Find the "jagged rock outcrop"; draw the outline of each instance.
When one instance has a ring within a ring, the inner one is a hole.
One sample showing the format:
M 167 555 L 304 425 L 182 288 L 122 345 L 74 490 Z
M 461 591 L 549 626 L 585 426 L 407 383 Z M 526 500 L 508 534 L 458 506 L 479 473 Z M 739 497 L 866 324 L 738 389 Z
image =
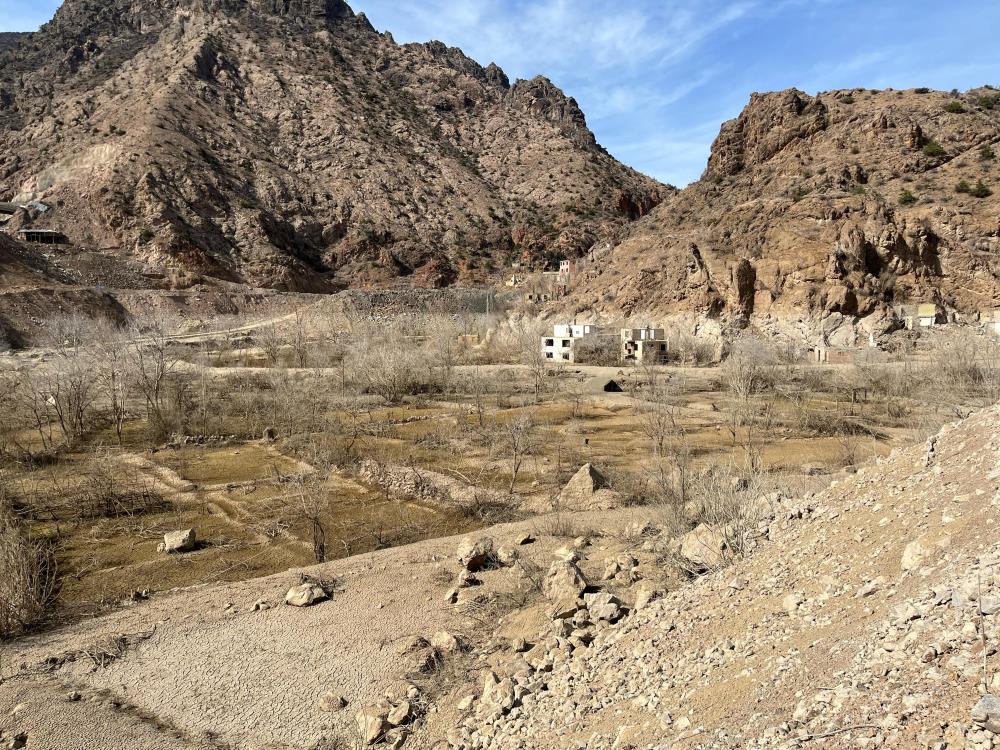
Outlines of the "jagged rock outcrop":
M 44 224 L 63 231 L 76 244 L 139 257 L 154 269 L 179 268 L 219 279 L 292 290 L 329 291 L 347 286 L 396 283 L 431 287 L 481 279 L 518 257 L 528 264 L 543 263 L 552 253 L 579 254 L 657 204 L 669 189 L 618 163 L 598 145 L 577 103 L 543 77 L 512 83 L 496 64 L 485 67 L 439 42 L 399 45 L 340 0 L 115 0 L 105 3 L 67 0 L 52 21 L 5 55 L 0 66 L 0 200 L 44 200 L 52 206 Z
M 754 95 L 739 118 L 723 124 L 702 179 L 668 199 L 626 230 L 628 235 L 578 279 L 568 299 L 552 304 L 554 310 L 640 317 L 693 312 L 744 319 L 753 315 L 868 316 L 895 304 L 912 301 L 935 302 L 967 314 L 1000 304 L 1000 94 L 985 87 L 960 94 L 925 91 L 839 91 L 810 96 L 797 90 Z

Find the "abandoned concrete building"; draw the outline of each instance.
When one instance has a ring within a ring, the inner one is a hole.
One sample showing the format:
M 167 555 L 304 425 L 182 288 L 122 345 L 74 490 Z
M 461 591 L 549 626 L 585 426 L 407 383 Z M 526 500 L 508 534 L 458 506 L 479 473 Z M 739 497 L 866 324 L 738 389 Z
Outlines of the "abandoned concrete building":
M 988 309 L 980 312 L 980 322 L 985 327 L 986 332 L 1000 337 L 1000 309 Z
M 642 328 L 621 330 L 621 358 L 623 362 L 646 362 L 663 363 L 667 361 L 669 350 L 669 343 L 664 329 L 649 326 Z
M 576 362 L 574 349 L 577 343 L 585 338 L 603 335 L 603 331 L 599 326 L 587 324 L 581 325 L 572 323 L 560 325 L 554 325 L 552 335 L 541 338 L 542 350 L 546 359 L 564 362 Z
M 907 330 L 933 327 L 942 321 L 942 315 L 938 306 L 933 303 L 912 305 L 903 305 L 896 308 L 896 314 Z
M 18 232 L 19 239 L 26 243 L 49 244 L 66 244 L 67 239 L 63 233 L 55 230 L 45 229 L 23 229 Z

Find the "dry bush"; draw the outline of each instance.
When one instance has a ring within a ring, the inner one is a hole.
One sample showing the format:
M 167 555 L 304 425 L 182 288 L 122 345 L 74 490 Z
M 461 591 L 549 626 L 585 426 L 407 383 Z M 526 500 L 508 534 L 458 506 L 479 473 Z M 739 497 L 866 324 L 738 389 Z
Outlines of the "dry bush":
M 591 336 L 576 341 L 574 348 L 574 354 L 575 362 L 588 365 L 612 367 L 619 366 L 621 362 L 621 343 L 619 338 L 611 336 Z
M 32 540 L 24 523 L 14 512 L 11 502 L 4 489 L 0 485 L 0 641 L 16 636 L 26 631 L 44 619 L 54 598 L 56 589 L 56 574 L 54 557 L 48 545 L 40 541 Z
M 89 456 L 80 472 L 82 481 L 78 488 L 63 499 L 63 517 L 79 520 L 84 519 L 134 517 L 163 510 L 167 503 L 153 491 L 152 481 L 136 468 L 123 464 L 107 451 L 98 450 Z
M 711 340 L 695 336 L 685 332 L 673 330 L 667 333 L 669 344 L 668 362 L 691 366 L 707 366 L 718 360 L 718 345 Z
M 736 559 L 746 555 L 750 550 L 756 528 L 766 512 L 762 499 L 766 482 L 764 474 L 751 468 L 738 472 L 735 467 L 713 467 L 696 476 L 691 484 L 691 491 L 695 522 L 706 524 L 722 534 L 724 542 L 723 566 L 727 565 Z
M 940 394 L 943 400 L 952 400 L 951 395 L 957 391 L 992 402 L 1000 398 L 1000 341 L 971 331 L 955 330 L 936 343 L 931 353 L 931 370 L 935 375 L 932 381 L 939 389 L 948 389 Z

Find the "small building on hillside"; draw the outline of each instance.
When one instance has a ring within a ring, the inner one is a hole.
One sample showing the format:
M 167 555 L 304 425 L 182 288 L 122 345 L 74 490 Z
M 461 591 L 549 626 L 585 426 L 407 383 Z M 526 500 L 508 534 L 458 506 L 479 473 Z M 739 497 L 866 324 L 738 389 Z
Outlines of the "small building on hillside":
M 986 329 L 986 332 L 1000 337 L 1000 309 L 988 309 L 980 312 L 980 321 Z
M 23 229 L 18 231 L 18 236 L 23 242 L 43 244 L 67 244 L 67 238 L 60 231 L 45 229 Z
M 916 305 L 903 305 L 896 309 L 897 316 L 903 323 L 907 330 L 913 330 L 932 327 L 938 324 L 942 318 L 942 313 L 935 303 L 925 303 Z
M 639 362 L 666 363 L 669 352 L 669 343 L 664 329 L 648 326 L 644 328 L 621 329 L 621 358 L 623 362 Z
M 542 351 L 546 359 L 561 362 L 575 362 L 576 358 L 574 350 L 577 344 L 585 339 L 602 335 L 602 329 L 597 325 L 569 323 L 553 326 L 552 336 L 544 336 L 541 341 Z

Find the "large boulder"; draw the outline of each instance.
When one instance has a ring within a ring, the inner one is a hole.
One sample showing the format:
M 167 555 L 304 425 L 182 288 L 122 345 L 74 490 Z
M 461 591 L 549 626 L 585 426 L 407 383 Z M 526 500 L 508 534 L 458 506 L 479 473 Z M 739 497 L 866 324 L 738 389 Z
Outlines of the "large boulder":
M 582 466 L 564 487 L 559 496 L 559 508 L 577 511 L 588 510 L 606 510 L 618 507 L 622 504 L 622 496 L 610 489 L 607 479 L 596 467 L 589 463 Z
M 972 720 L 980 727 L 994 734 L 1000 734 L 1000 698 L 990 694 L 983 696 L 977 705 L 973 708 L 971 716 Z
M 388 720 L 388 714 L 391 708 L 387 706 L 370 706 L 356 714 L 356 722 L 359 734 L 365 745 L 373 745 L 383 740 L 390 727 Z
M 552 564 L 542 583 L 542 590 L 545 597 L 551 601 L 561 601 L 578 599 L 588 585 L 587 579 L 577 565 L 571 561 L 557 561 Z
M 456 554 L 459 562 L 467 571 L 474 572 L 481 570 L 491 562 L 494 552 L 494 541 L 488 537 L 470 538 L 461 541 Z
M 164 541 L 160 546 L 160 550 L 169 554 L 181 553 L 190 551 L 194 549 L 196 545 L 196 532 L 192 529 L 188 529 L 173 532 L 169 532 L 164 535 Z
M 290 606 L 301 607 L 308 607 L 330 598 L 323 588 L 317 584 L 311 583 L 304 583 L 293 587 L 287 593 L 285 599 L 285 603 Z
M 509 678 L 500 679 L 496 674 L 491 671 L 486 673 L 480 704 L 483 711 L 492 715 L 501 715 L 507 713 L 514 705 L 516 701 L 516 696 L 513 681 Z
M 702 523 L 692 531 L 686 534 L 681 538 L 679 547 L 680 555 L 688 561 L 696 570 L 709 570 L 721 567 L 725 563 L 726 545 L 725 535 L 720 530 Z

